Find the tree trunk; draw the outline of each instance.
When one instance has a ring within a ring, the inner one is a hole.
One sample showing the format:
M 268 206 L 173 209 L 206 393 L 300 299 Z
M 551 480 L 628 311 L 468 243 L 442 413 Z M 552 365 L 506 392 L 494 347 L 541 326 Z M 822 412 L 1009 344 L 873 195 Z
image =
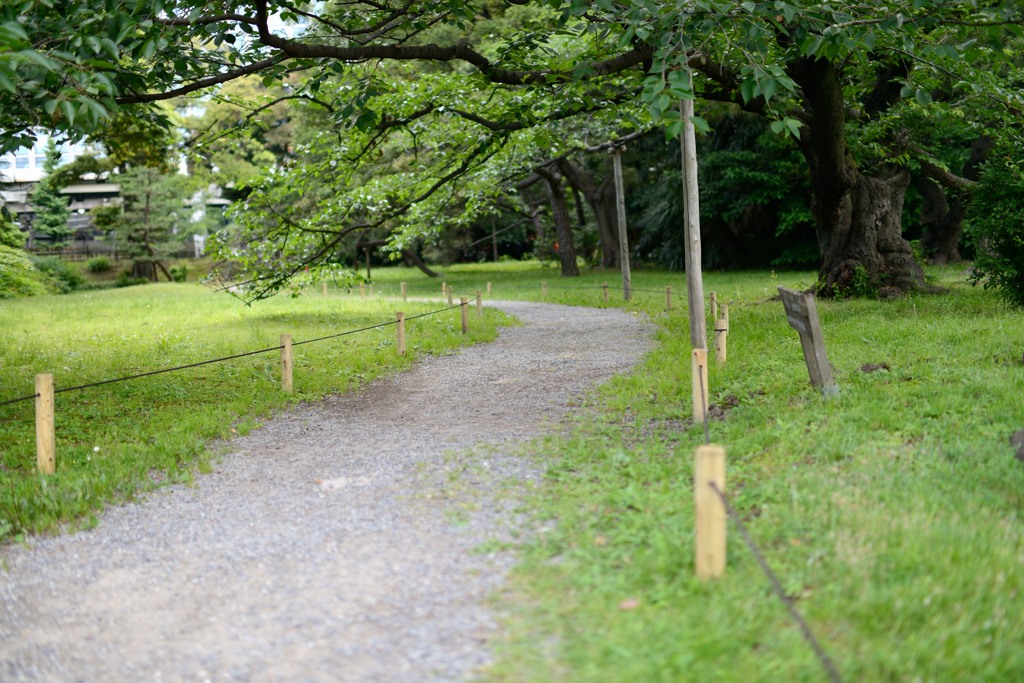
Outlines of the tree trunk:
M 599 186 L 586 169 L 565 158 L 559 159 L 557 163 L 560 171 L 576 191 L 581 192 L 595 214 L 602 253 L 601 266 L 605 269 L 613 269 L 619 267 L 615 188 L 612 178 L 612 159 L 609 154 L 605 163 L 605 178 Z
M 550 197 L 557 238 L 557 251 L 561 266 L 561 274 L 565 277 L 574 277 L 580 274 L 576 260 L 576 256 L 572 233 L 572 225 L 560 174 L 554 173 L 546 169 L 537 169 L 538 174 L 545 180 Z
M 887 298 L 923 287 L 923 273 L 915 260 L 911 247 L 901 234 L 901 221 L 905 192 L 909 182 L 909 171 L 901 169 L 887 178 L 868 177 L 855 172 L 854 186 L 837 195 L 829 196 L 830 202 L 823 202 L 817 196 L 812 203 L 822 261 L 818 290 L 825 295 L 865 295 L 876 293 Z
M 923 272 L 915 260 L 910 245 L 902 236 L 901 216 L 909 175 L 906 169 L 894 167 L 878 178 L 860 174 L 846 143 L 845 110 L 842 88 L 835 66 L 829 61 L 809 58 L 796 62 L 790 73 L 799 85 L 806 105 L 799 144 L 811 172 L 812 204 L 821 259 L 818 290 L 824 296 L 875 293 L 888 297 L 921 288 L 924 284 Z
M 431 269 L 426 264 L 413 249 L 402 248 L 400 252 L 402 254 L 404 262 L 408 265 L 414 265 L 422 272 L 429 277 L 439 277 L 439 274 Z M 357 254 L 359 250 L 366 250 L 368 255 L 370 249 L 378 248 L 387 245 L 389 240 L 373 240 L 371 241 L 359 241 L 356 246 Z

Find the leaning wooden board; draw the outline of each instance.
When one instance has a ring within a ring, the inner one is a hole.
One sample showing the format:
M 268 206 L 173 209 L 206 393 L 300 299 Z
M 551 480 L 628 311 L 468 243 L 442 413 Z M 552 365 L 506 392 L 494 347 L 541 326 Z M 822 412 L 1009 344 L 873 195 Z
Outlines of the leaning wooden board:
M 813 294 L 794 291 L 779 286 L 778 290 L 783 303 L 789 325 L 799 334 L 812 385 L 821 390 L 825 396 L 836 396 L 839 392 L 832 373 L 832 367 L 828 359 Z

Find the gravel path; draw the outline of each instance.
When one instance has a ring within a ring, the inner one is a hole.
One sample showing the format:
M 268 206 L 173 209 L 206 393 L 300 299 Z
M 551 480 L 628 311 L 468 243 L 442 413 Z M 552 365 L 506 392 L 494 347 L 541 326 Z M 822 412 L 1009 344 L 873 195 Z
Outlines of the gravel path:
M 495 304 L 526 324 L 503 330 L 498 341 L 416 363 L 415 368 L 354 393 L 299 406 L 227 445 L 229 450 L 210 475 L 199 476 L 193 486 L 169 486 L 136 503 L 107 509 L 96 529 L 0 548 L 0 673 L 2 682 L 211 681 L 464 681 L 489 660 L 488 642 L 498 627 L 486 598 L 500 588 L 512 554 L 483 552 L 487 542 L 506 537 L 518 522 L 509 482 L 538 478 L 528 461 L 513 456 L 514 443 L 555 427 L 574 396 L 632 366 L 650 347 L 651 325 L 626 312 L 513 302 Z

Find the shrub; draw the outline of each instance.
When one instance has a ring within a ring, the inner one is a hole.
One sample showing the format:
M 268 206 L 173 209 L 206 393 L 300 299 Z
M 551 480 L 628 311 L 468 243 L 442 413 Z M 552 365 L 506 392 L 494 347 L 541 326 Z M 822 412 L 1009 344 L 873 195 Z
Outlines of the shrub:
M 125 287 L 149 283 L 149 279 L 144 277 L 136 277 L 132 275 L 130 270 L 127 270 L 120 273 L 118 277 L 115 281 L 115 287 Z
M 49 278 L 49 288 L 56 293 L 68 293 L 75 290 L 84 283 L 84 278 L 76 271 L 71 268 L 57 257 L 31 257 L 36 267 L 40 271 Z
M 31 259 L 23 251 L 0 244 L 0 299 L 21 296 L 29 296 L 46 294 L 45 276 L 33 266 Z
M 186 265 L 181 264 L 170 267 L 169 272 L 174 282 L 186 282 L 188 269 Z
M 112 264 L 109 258 L 105 256 L 98 256 L 88 260 L 86 264 L 87 270 L 91 273 L 102 273 L 109 272 L 112 268 Z
M 996 151 L 983 170 L 979 185 L 970 204 L 966 231 L 976 251 L 976 258 L 971 280 L 976 284 L 980 282 L 987 288 L 995 288 L 1003 299 L 1014 305 L 1024 307 L 1024 162 L 1016 150 L 1003 148 Z

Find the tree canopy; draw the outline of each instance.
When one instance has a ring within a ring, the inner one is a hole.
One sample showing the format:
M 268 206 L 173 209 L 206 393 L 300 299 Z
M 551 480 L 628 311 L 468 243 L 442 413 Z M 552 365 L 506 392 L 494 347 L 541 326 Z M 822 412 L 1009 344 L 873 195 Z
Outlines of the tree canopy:
M 162 118 L 152 103 L 203 94 L 257 78 L 266 90 L 242 122 L 255 122 L 283 102 L 299 103 L 320 126 L 258 180 L 239 217 L 240 231 L 224 238 L 225 248 L 241 256 L 257 285 L 254 295 L 270 293 L 305 265 L 330 264 L 346 233 L 378 231 L 399 243 L 431 233 L 440 224 L 470 219 L 515 196 L 515 181 L 570 153 L 656 124 L 675 136 L 683 127 L 678 104 L 682 99 L 720 100 L 770 119 L 772 131 L 796 138 L 809 172 L 824 291 L 842 291 L 857 277 L 897 293 L 924 284 L 899 223 L 911 165 L 919 159 L 942 171 L 943 163 L 916 141 L 909 113 L 954 106 L 992 129 L 1021 116 L 1020 33 L 1024 12 L 1017 2 L 920 0 L 867 4 L 849 0 L 738 2 L 694 0 L 684 3 L 553 0 L 309 3 L 257 0 L 226 2 L 135 0 L 55 3 L 29 0 L 0 8 L 0 143 L 6 150 L 32 138 L 34 126 L 81 136 L 101 129 L 113 114 Z

